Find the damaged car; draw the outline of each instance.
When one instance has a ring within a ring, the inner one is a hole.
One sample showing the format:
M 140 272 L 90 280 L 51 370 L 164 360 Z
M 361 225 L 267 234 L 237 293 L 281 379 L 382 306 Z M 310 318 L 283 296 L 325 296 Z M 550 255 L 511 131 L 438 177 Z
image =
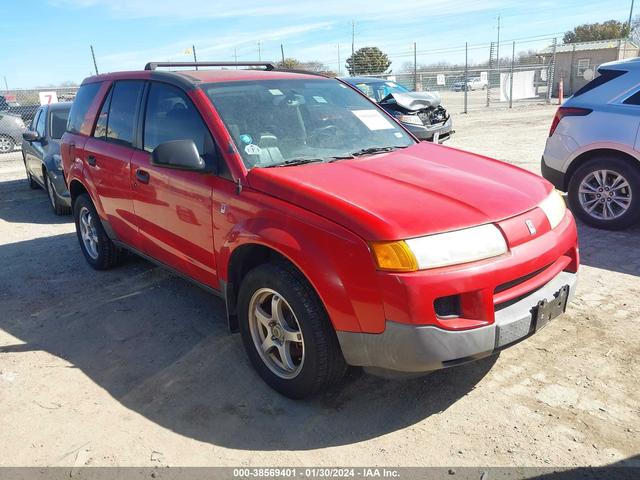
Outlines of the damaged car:
M 436 92 L 413 92 L 398 83 L 378 78 L 360 77 L 345 77 L 340 79 L 355 87 L 376 102 L 386 111 L 393 116 L 415 136 L 421 140 L 431 141 L 435 143 L 442 143 L 450 138 L 453 133 L 451 117 L 441 103 L 440 95 Z

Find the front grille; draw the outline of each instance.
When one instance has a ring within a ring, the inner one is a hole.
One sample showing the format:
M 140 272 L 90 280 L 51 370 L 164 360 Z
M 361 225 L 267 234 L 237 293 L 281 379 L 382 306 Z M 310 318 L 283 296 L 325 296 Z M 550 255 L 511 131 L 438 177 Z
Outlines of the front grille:
M 552 265 L 549 264 L 533 272 L 513 280 L 499 285 L 494 289 L 494 294 L 496 294 L 505 291 L 521 284 L 534 277 L 538 275 L 544 271 Z

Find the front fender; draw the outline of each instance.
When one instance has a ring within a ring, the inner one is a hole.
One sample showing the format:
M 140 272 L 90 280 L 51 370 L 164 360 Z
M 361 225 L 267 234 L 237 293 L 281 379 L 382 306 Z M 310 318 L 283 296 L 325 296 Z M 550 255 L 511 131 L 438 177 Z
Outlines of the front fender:
M 376 270 L 366 242 L 346 229 L 318 217 L 315 223 L 293 217 L 274 214 L 249 218 L 235 225 L 228 235 L 219 253 L 220 276 L 225 280 L 229 278 L 228 268 L 234 251 L 238 248 L 250 244 L 265 246 L 286 258 L 302 272 L 317 292 L 327 311 L 335 330 L 344 331 L 378 333 L 384 330 L 385 321 L 383 306 L 376 277 Z

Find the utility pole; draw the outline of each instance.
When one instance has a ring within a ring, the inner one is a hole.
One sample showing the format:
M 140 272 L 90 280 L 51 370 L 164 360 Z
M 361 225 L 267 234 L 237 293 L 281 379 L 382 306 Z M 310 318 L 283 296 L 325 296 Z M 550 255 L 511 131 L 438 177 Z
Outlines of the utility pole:
M 353 57 L 355 50 L 355 21 L 352 20 L 352 57 Z
M 261 61 L 261 41 L 259 41 L 257 42 L 258 48 L 258 60 Z
M 196 50 L 195 45 L 192 45 L 192 50 L 194 61 L 196 64 L 195 69 L 198 70 L 197 61 Z
M 237 63 L 238 59 L 237 52 L 237 48 L 234 48 L 234 61 L 236 64 L 235 69 L 237 70 L 238 68 Z
M 9 89 L 6 76 L 3 76 L 5 87 L 5 88 L 8 92 Z
M 633 11 L 634 7 L 634 0 L 632 0 L 630 10 L 628 24 L 628 37 L 631 37 L 631 33 L 632 25 L 631 27 Z
M 285 68 L 285 59 L 283 47 L 283 44 L 281 44 L 281 48 L 282 64 L 282 68 Z
M 341 66 L 340 49 L 340 44 L 337 45 L 338 63 L 338 75 L 341 76 Z
M 96 75 L 98 75 L 99 74 L 97 64 L 94 50 L 93 45 L 90 45 L 90 48 L 93 61 Z

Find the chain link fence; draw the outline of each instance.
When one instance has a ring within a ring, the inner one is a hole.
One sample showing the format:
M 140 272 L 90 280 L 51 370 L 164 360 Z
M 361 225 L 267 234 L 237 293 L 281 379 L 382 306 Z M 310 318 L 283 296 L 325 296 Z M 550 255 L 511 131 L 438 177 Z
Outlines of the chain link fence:
M 414 60 L 413 71 L 406 71 L 408 66 L 406 62 L 402 72 L 371 76 L 395 82 L 413 91 L 422 91 L 439 92 L 442 104 L 450 113 L 463 113 L 484 108 L 511 108 L 515 104 L 550 103 L 553 90 L 555 57 L 553 53 L 556 43 L 554 39 L 548 53 L 538 53 L 531 51 L 518 51 L 518 45 L 514 42 L 509 45 L 509 57 L 501 56 L 498 61 L 499 52 L 496 44 L 492 43 L 488 49 L 488 60 L 480 63 L 465 62 L 460 64 L 442 63 L 438 65 L 421 64 L 416 56 Z M 423 52 L 422 57 L 423 63 L 426 56 Z M 503 50 L 508 45 L 502 45 Z
M 0 90 L 0 161 L 12 159 L 21 158 L 22 133 L 30 128 L 39 107 L 48 103 L 67 102 L 73 101 L 77 91 L 77 87 L 71 87 L 55 88 L 48 87 L 40 89 L 18 89 Z

